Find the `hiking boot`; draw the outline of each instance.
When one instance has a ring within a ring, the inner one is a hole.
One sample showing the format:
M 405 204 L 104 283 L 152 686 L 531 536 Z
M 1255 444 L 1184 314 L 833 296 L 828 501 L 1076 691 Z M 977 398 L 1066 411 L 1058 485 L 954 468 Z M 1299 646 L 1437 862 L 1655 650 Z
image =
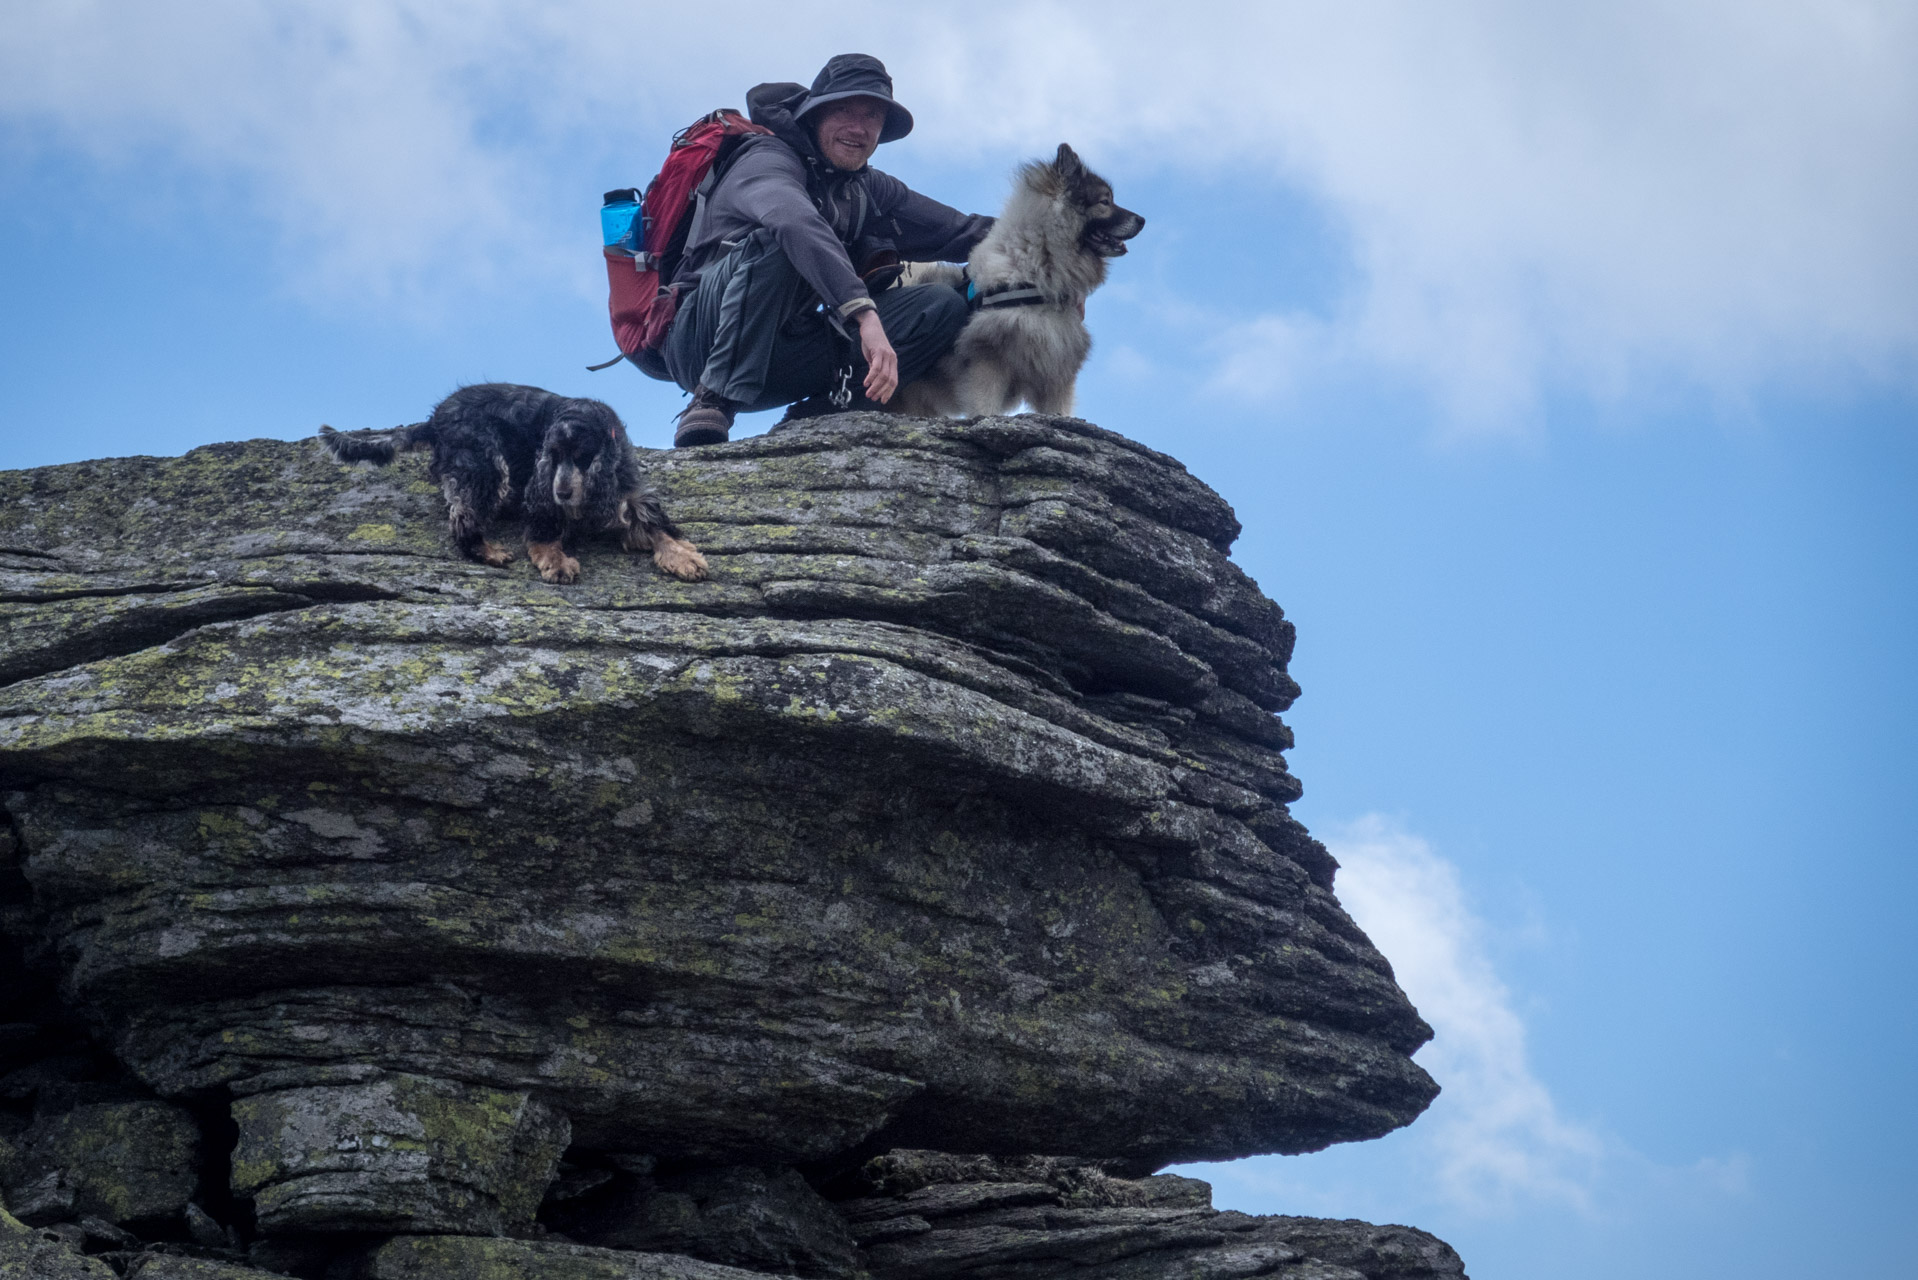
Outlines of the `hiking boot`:
M 692 402 L 678 415 L 674 441 L 674 447 L 697 446 L 727 442 L 736 411 L 732 403 L 700 387 L 695 392 Z

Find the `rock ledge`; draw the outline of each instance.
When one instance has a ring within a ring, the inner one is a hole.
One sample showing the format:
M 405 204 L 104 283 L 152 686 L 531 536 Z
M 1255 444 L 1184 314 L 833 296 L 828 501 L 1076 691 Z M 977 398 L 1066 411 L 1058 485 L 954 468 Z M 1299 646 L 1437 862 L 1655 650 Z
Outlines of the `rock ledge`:
M 888 1150 L 908 1148 L 1117 1161 L 1120 1172 L 1376 1137 L 1415 1118 L 1436 1090 L 1409 1056 L 1431 1034 L 1332 893 L 1333 860 L 1287 813 L 1291 624 L 1226 555 L 1238 521 L 1175 461 L 1085 422 L 1029 416 L 949 423 L 846 414 L 721 447 L 649 456 L 654 483 L 713 566 L 711 582 L 682 585 L 609 547 L 584 555 L 582 582 L 562 588 L 456 559 L 418 457 L 382 471 L 336 467 L 307 443 L 261 441 L 0 475 L 0 779 L 9 826 L 0 841 L 0 924 L 33 976 L 16 999 L 15 1077 L 59 1055 L 125 1105 L 173 1106 L 230 1157 L 221 1196 L 264 1238 L 368 1232 L 480 1237 L 533 1230 L 543 1198 L 573 1175 L 644 1159 L 674 1178 L 702 1169 L 797 1166 L 818 1187 Z M 934 1274 L 914 1251 L 962 1229 L 910 1210 L 926 1232 L 848 1220 L 878 1272 Z M 1145 1216 L 1181 1240 L 1197 1208 L 1125 1204 L 1095 1211 Z M 73 1106 L 13 1090 L 37 1135 Z M 8 1203 L 37 1164 L 21 1129 Z M 1038 1199 L 1008 1213 L 1091 1212 Z

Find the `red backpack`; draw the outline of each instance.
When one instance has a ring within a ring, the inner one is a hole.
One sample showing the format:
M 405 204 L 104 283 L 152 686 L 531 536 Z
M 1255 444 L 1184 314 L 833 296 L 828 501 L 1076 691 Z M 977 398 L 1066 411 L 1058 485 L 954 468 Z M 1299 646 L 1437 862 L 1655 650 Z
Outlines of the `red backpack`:
M 663 168 L 644 190 L 624 189 L 606 193 L 602 213 L 611 323 L 622 356 L 652 355 L 639 366 L 654 376 L 665 376 L 656 353 L 676 312 L 677 287 L 660 287 L 678 271 L 699 195 L 709 190 L 719 170 L 747 136 L 772 133 L 730 108 L 708 114 L 675 135 Z

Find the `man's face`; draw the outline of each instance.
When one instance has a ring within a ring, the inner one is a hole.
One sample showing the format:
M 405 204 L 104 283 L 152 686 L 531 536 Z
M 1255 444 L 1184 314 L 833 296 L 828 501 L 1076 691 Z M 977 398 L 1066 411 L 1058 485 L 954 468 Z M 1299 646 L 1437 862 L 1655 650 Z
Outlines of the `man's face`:
M 821 108 L 815 134 L 820 152 L 834 168 L 844 171 L 856 171 L 865 165 L 876 148 L 887 117 L 887 105 L 875 98 L 850 98 Z

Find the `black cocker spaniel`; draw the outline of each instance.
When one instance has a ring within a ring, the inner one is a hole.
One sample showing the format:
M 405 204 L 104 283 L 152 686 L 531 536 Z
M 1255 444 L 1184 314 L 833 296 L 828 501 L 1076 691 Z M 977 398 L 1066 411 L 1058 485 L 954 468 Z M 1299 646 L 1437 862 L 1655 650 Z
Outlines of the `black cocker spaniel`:
M 497 567 L 511 562 L 512 553 L 485 538 L 485 527 L 496 518 L 522 513 L 528 556 L 544 581 L 558 583 L 576 582 L 580 566 L 572 554 L 580 536 L 617 530 L 627 551 L 651 551 L 655 565 L 669 575 L 692 582 L 707 576 L 706 560 L 669 519 L 643 477 L 623 424 L 610 406 L 596 400 L 566 397 L 531 386 L 491 383 L 463 387 L 439 402 L 427 421 L 385 431 L 338 432 L 323 425 L 320 443 L 336 461 L 388 464 L 401 452 L 431 449 L 429 472 L 446 497 L 453 538 L 464 556 Z

